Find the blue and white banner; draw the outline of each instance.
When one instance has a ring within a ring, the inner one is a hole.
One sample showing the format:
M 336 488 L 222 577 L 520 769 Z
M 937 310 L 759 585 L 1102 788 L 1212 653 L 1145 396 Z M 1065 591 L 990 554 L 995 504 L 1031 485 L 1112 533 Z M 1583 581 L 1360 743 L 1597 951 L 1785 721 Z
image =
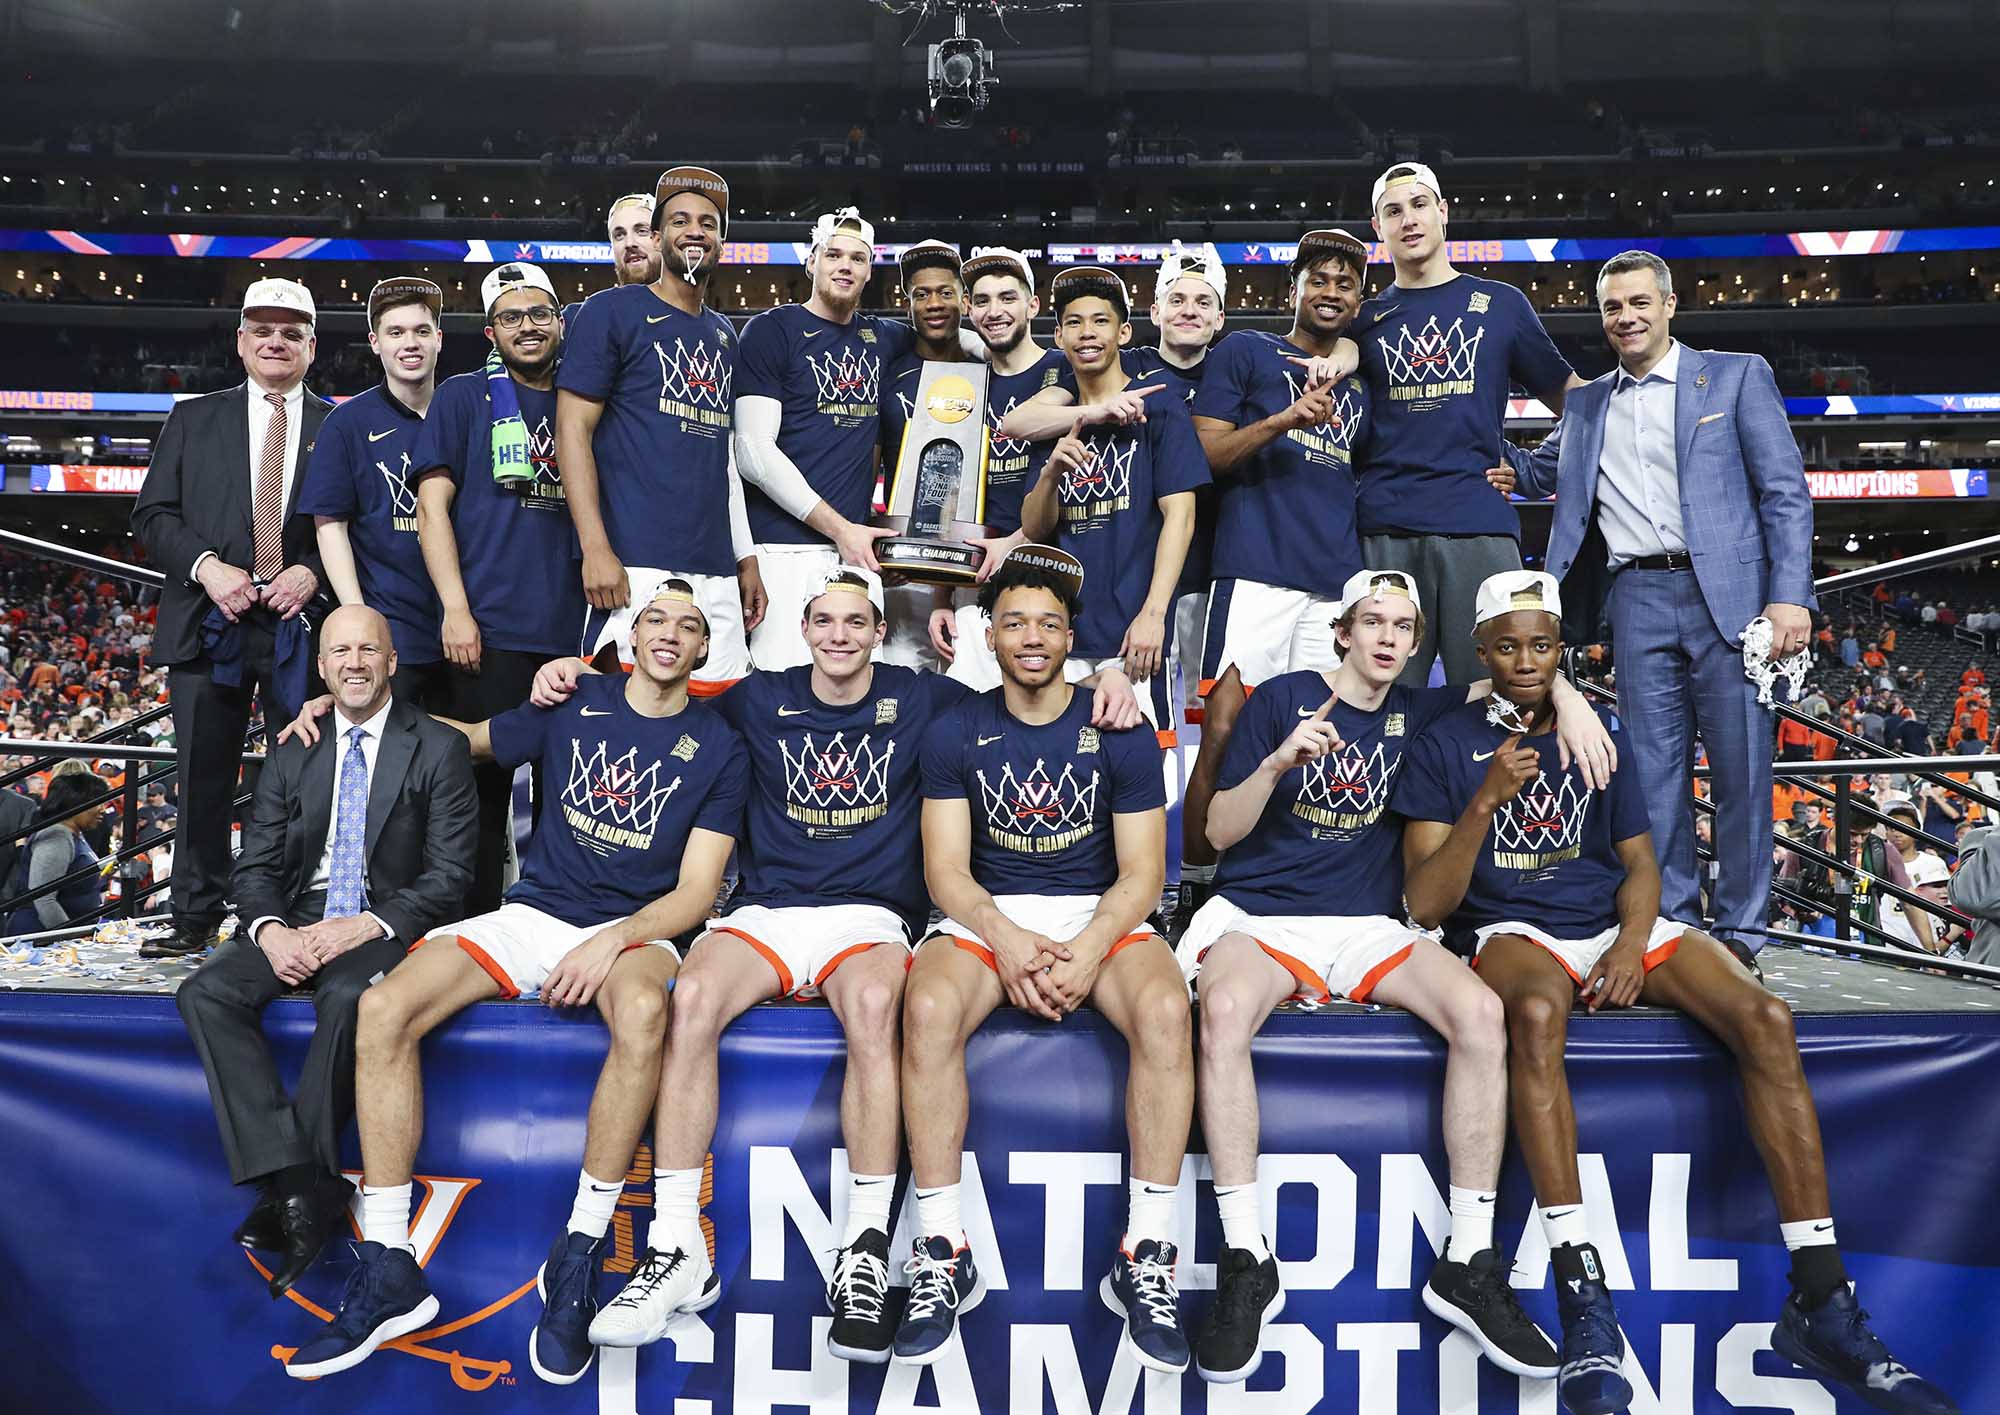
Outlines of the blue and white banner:
M 1142 1373 L 1118 1347 L 1120 1324 L 1095 1293 L 1123 1225 L 1122 1044 L 1093 1014 L 1054 1027 L 1001 1014 L 971 1044 L 965 1222 L 993 1293 L 964 1323 L 964 1347 L 928 1370 L 847 1365 L 826 1353 L 823 1293 L 845 1170 L 837 1120 L 843 1054 L 835 1020 L 821 1007 L 761 1007 L 726 1035 L 710 1208 L 724 1300 L 641 1352 L 607 1352 L 578 1386 L 543 1387 L 525 1361 L 537 1268 L 568 1210 L 605 1031 L 594 1016 L 505 1003 L 475 1008 L 424 1046 L 426 1120 L 413 1239 L 443 1308 L 438 1325 L 394 1342 L 357 1370 L 308 1385 L 288 1380 L 279 1365 L 339 1300 L 344 1266 L 326 1258 L 287 1300 L 270 1301 L 254 1258 L 228 1240 L 249 1196 L 228 1186 L 201 1073 L 168 997 L 0 994 L 0 1132 L 8 1137 L 10 1202 L 0 1206 L 2 1407 L 17 1411 L 576 1412 L 663 1415 L 880 1412 L 1200 1412 L 1555 1415 L 1553 1388 L 1501 1375 L 1419 1304 L 1418 1291 L 1446 1234 L 1446 1170 L 1438 1131 L 1443 1048 L 1406 1015 L 1284 1014 L 1257 1043 L 1266 1217 L 1289 1294 L 1248 1390 Z M 1676 1019 L 1577 1018 L 1569 1045 L 1587 1203 L 1630 1347 L 1635 1415 L 1713 1415 L 1746 1410 L 1835 1415 L 1835 1398 L 1766 1348 L 1787 1287 L 1773 1204 L 1744 1125 L 1732 1065 L 1703 1035 Z M 2000 1354 L 1987 1331 L 1999 1300 L 2000 1230 L 1990 1220 L 2000 1141 L 2000 1017 L 1870 1014 L 1799 1019 L 1824 1126 L 1843 1250 L 1862 1299 L 1897 1354 L 1979 1411 L 2000 1387 Z M 1219 1235 L 1198 1133 L 1180 1192 L 1185 1315 L 1192 1327 L 1209 1304 Z M 1529 1311 L 1554 1328 L 1549 1264 L 1524 1177 L 1511 1163 L 1501 1188 L 1502 1231 Z M 618 1215 L 607 1268 L 628 1269 L 651 1208 L 646 1184 L 633 1181 Z M 284 1063 L 296 1065 L 313 1018 L 308 1001 L 284 1001 L 266 1017 Z M 913 1203 L 902 1203 L 896 1245 L 906 1254 Z

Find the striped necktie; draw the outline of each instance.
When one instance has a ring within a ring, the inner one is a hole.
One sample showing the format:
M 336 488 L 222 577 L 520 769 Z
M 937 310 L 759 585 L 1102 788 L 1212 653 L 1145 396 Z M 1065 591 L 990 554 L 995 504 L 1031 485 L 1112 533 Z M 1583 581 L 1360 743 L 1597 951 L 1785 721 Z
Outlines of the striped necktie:
M 283 571 L 284 463 L 287 444 L 287 420 L 284 395 L 266 392 L 263 397 L 272 407 L 265 440 L 260 454 L 253 491 L 254 578 L 266 583 Z

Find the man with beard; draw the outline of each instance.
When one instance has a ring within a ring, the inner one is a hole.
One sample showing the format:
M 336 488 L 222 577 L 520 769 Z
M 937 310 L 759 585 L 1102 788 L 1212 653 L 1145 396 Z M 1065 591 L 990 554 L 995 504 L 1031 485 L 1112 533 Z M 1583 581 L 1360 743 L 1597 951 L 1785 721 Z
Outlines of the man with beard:
M 1214 578 L 1201 676 L 1205 705 L 1201 739 L 1184 806 L 1181 897 L 1176 920 L 1189 919 L 1206 899 L 1216 859 L 1206 833 L 1206 817 L 1236 720 L 1250 691 L 1262 682 L 1293 671 L 1331 672 L 1341 657 L 1331 627 L 1343 583 L 1362 566 L 1355 522 L 1356 480 L 1351 456 L 1368 420 L 1369 398 L 1359 379 L 1329 380 L 1329 360 L 1362 299 L 1366 244 L 1341 229 L 1305 232 L 1290 267 L 1295 324 L 1284 338 L 1260 331 L 1242 332 L 1219 347 L 1193 404 L 1194 422 L 1221 491 L 1213 560 Z
M 965 262 L 960 277 L 968 292 L 967 305 L 976 335 L 986 346 L 989 369 L 987 411 L 990 440 L 984 520 L 994 535 L 984 542 L 988 553 L 979 574 L 988 579 L 1012 549 L 1026 540 L 1020 531 L 1021 504 L 1046 461 L 1052 443 L 1005 436 L 1003 422 L 1016 407 L 1055 385 L 1069 366 L 1059 350 L 1045 349 L 1032 338 L 1032 321 L 1040 308 L 1027 258 L 1011 249 L 993 248 L 976 254 Z M 975 591 L 959 593 L 956 606 L 940 602 L 931 610 L 930 641 L 952 677 L 982 692 L 999 686 L 999 670 L 988 647 Z
M 368 295 L 369 343 L 382 365 L 384 381 L 336 406 L 323 423 L 298 498 L 298 511 L 313 515 L 327 579 L 343 605 L 368 605 L 383 614 L 394 640 L 396 667 L 390 686 L 396 697 L 427 709 L 445 706 L 449 682 L 440 647 L 440 612 L 417 532 L 417 495 L 411 479 L 412 452 L 436 388 L 436 368 L 442 344 L 442 289 L 429 279 L 401 275 L 378 282 Z
M 442 608 L 442 648 L 449 667 L 448 711 L 459 720 L 480 721 L 525 700 L 540 663 L 575 649 L 585 608 L 575 580 L 574 537 L 557 460 L 555 370 L 563 331 L 552 283 L 539 266 L 516 262 L 497 267 L 481 284 L 492 350 L 482 371 L 453 376 L 439 386 L 412 453 L 411 467 L 418 480 L 418 532 L 426 565 Z M 480 800 L 479 851 L 468 907 L 479 912 L 498 908 L 510 843 L 512 770 L 488 763 L 475 768 Z
M 622 195 L 611 204 L 606 217 L 607 240 L 611 248 L 615 286 L 653 283 L 660 273 L 661 254 L 653 238 L 654 197 L 644 192 Z M 565 329 L 574 331 L 574 315 L 582 308 L 583 300 L 566 304 L 562 312 Z
M 711 633 L 711 652 L 691 691 L 711 695 L 750 671 L 745 627 L 761 617 L 763 592 L 730 456 L 736 337 L 730 322 L 704 302 L 726 232 L 729 194 L 725 181 L 707 169 L 681 165 L 661 175 L 654 203 L 655 279 L 595 293 L 566 328 L 557 395 L 557 447 L 582 559 L 583 592 L 589 606 L 580 650 L 586 656 L 630 642 L 631 615 L 666 578 L 681 578 L 694 585 Z

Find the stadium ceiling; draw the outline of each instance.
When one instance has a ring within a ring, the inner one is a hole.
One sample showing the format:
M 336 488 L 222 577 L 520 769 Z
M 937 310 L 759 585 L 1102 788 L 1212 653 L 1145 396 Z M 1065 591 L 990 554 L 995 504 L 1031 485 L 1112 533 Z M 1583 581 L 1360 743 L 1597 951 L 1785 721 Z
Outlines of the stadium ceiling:
M 1054 11 L 1033 0 L 1004 19 L 975 15 L 970 29 L 994 47 L 1003 82 L 1014 88 L 1144 89 L 1261 87 L 1332 93 L 1345 86 L 1492 84 L 1552 90 L 1623 82 L 1699 86 L 1733 75 L 1807 78 L 1822 71 L 1918 67 L 1948 53 L 1956 66 L 2000 58 L 2000 0 L 1754 0 L 1083 0 Z M 909 47 L 910 21 L 863 0 L 650 0 L 446 0 L 423 6 L 400 0 L 0 0 L 0 49 L 26 58 L 189 59 L 438 63 L 458 72 L 658 73 L 664 80 L 897 85 L 920 83 L 930 24 Z

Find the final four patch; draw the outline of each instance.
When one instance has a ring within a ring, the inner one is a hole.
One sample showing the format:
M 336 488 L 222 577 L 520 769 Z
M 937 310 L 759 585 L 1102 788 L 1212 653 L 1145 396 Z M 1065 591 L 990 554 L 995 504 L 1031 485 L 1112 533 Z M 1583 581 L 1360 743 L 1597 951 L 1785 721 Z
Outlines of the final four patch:
M 1076 750 L 1078 754 L 1087 754 L 1100 752 L 1100 738 L 1098 729 L 1091 727 L 1084 727 L 1079 729 L 1077 746 Z
M 698 741 L 690 735 L 683 733 L 670 753 L 672 756 L 685 762 L 691 762 L 699 747 Z
M 898 702 L 894 699 L 880 699 L 875 702 L 875 725 L 880 726 L 893 724 L 897 720 Z

